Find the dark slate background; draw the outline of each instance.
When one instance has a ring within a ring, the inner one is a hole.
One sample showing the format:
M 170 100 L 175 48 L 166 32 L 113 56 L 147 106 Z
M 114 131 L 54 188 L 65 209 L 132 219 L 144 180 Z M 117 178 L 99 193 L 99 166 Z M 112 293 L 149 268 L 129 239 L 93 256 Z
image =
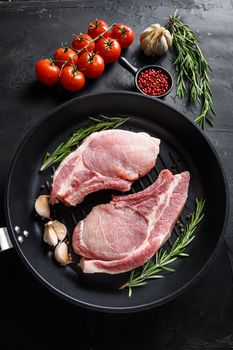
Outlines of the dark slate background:
M 204 53 L 213 70 L 212 84 L 214 107 L 216 115 L 214 127 L 205 131 L 220 157 L 228 179 L 231 202 L 233 195 L 233 117 L 232 112 L 233 90 L 233 39 L 232 30 L 233 4 L 231 0 L 219 1 L 215 0 L 207 1 L 194 0 L 182 1 L 123 0 L 115 1 L 22 1 L 0 2 L 0 180 L 0 224 L 4 226 L 3 197 L 4 187 L 11 161 L 20 143 L 31 128 L 52 108 L 79 94 L 72 95 L 56 87 L 51 89 L 41 86 L 34 79 L 34 64 L 38 58 L 52 56 L 55 48 L 63 41 L 72 41 L 72 33 L 85 32 L 89 22 L 96 18 L 101 18 L 109 23 L 118 22 L 128 23 L 135 29 L 135 42 L 124 54 L 134 65 L 140 67 L 155 60 L 147 58 L 139 51 L 139 33 L 152 23 L 166 24 L 169 15 L 177 8 L 182 18 L 197 32 Z M 233 349 L 233 294 L 232 271 L 233 263 L 232 212 L 231 208 L 224 246 L 210 269 L 194 287 L 175 300 L 156 309 L 135 314 L 113 315 L 93 312 L 75 307 L 61 300 L 39 284 L 26 270 L 13 250 L 0 253 L 0 289 L 1 293 L 0 324 L 0 346 L 4 349 L 46 349 L 50 346 L 64 348 L 70 347 L 73 342 L 78 349 L 140 349 L 182 350 Z M 89 84 L 79 95 L 108 91 L 124 90 L 132 92 L 134 88 L 132 76 L 117 63 L 107 68 L 103 76 Z M 199 106 L 189 106 L 186 101 L 177 99 L 174 90 L 165 100 L 193 119 L 199 110 Z M 170 53 L 157 61 L 175 74 Z M 216 201 L 217 206 L 222 205 Z

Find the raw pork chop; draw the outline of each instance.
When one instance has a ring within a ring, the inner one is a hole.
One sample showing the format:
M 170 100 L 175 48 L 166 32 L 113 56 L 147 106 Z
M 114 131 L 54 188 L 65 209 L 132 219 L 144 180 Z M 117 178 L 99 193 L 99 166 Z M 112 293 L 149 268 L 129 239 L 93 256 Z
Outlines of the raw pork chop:
M 83 257 L 80 265 L 84 272 L 89 273 L 101 272 L 113 274 L 127 271 L 142 265 L 151 258 L 170 236 L 172 230 L 176 222 L 182 211 L 187 198 L 190 175 L 188 171 L 173 175 L 168 169 L 162 170 L 156 182 L 144 190 L 135 194 L 124 196 L 117 196 L 108 204 L 99 205 L 93 208 L 87 217 L 83 220 L 79 222 L 74 231 L 72 243 L 75 252 Z
M 137 133 L 123 130 L 107 130 L 94 133 L 87 137 L 80 147 L 79 147 L 62 161 L 54 175 L 50 200 L 51 204 L 61 201 L 68 205 L 75 205 L 81 202 L 87 194 L 103 189 L 114 189 L 124 192 L 129 190 L 133 181 L 146 174 L 154 167 L 159 150 L 160 140 L 152 137 L 149 134 L 141 132 Z

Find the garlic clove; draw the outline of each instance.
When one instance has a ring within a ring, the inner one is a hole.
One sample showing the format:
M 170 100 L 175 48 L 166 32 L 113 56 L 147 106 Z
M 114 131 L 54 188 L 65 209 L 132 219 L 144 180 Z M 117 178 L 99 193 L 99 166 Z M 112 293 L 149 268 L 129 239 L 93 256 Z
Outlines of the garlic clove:
M 165 37 L 167 42 L 168 48 L 170 48 L 172 44 L 172 37 L 171 33 L 167 30 L 164 31 L 164 35 Z
M 141 47 L 143 50 L 145 54 L 145 55 L 149 56 L 153 54 L 152 53 L 153 46 L 151 45 L 152 41 L 150 36 L 146 37 L 141 41 Z
M 145 29 L 141 34 L 140 36 L 140 40 L 142 40 L 146 37 L 152 33 L 153 33 L 153 29 L 149 27 L 150 28 Z
M 152 26 L 149 26 L 155 30 L 160 30 L 160 28 L 162 28 L 160 24 L 158 23 L 154 24 L 150 25 Z
M 41 195 L 36 199 L 35 204 L 35 209 L 38 214 L 42 217 L 50 219 L 50 209 L 49 205 L 48 196 L 46 195 Z
M 56 220 L 54 222 L 53 220 L 51 226 L 52 224 L 53 229 L 55 232 L 59 241 L 60 241 L 64 240 L 67 234 L 67 229 L 64 224 L 63 224 L 60 222 Z
M 168 50 L 168 47 L 166 39 L 163 35 L 158 42 L 156 47 L 155 52 L 154 50 L 155 55 L 160 56 L 164 55 Z
M 44 227 L 44 234 L 43 236 L 44 242 L 51 246 L 56 246 L 58 243 L 58 239 L 57 235 L 52 226 L 52 221 L 49 221 Z
M 68 252 L 68 247 L 66 243 L 64 242 L 59 242 L 55 248 L 54 252 L 54 256 L 57 261 L 62 265 L 64 266 L 72 262 L 72 260 Z
M 44 233 L 44 241 L 51 246 L 56 246 L 60 240 L 61 241 L 64 240 L 67 234 L 67 230 L 65 226 L 60 222 L 56 220 L 54 221 L 49 221 L 49 222 L 45 224 Z

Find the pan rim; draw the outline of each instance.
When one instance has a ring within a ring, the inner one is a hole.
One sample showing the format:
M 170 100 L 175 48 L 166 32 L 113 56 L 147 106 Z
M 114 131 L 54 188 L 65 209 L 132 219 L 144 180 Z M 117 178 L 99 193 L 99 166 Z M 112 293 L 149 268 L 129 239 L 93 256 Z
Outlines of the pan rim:
M 5 188 L 4 199 L 4 210 L 6 222 L 13 245 L 21 259 L 32 274 L 46 287 L 57 295 L 69 301 L 78 306 L 87 308 L 92 310 L 113 313 L 128 313 L 137 312 L 159 306 L 170 301 L 185 291 L 198 281 L 202 275 L 206 272 L 213 262 L 223 243 L 228 222 L 229 214 L 229 189 L 226 174 L 218 154 L 211 142 L 204 133 L 192 120 L 182 113 L 176 108 L 165 101 L 159 100 L 149 96 L 145 96 L 137 92 L 115 91 L 95 94 L 88 94 L 78 97 L 76 97 L 52 109 L 41 118 L 28 133 L 17 149 L 10 168 Z M 114 306 L 110 307 L 108 306 L 98 305 L 78 300 L 70 296 L 59 290 L 43 278 L 43 276 L 37 272 L 20 248 L 13 233 L 13 229 L 10 218 L 9 199 L 10 186 L 14 168 L 18 158 L 24 146 L 35 132 L 48 118 L 69 106 L 76 103 L 81 100 L 83 101 L 100 96 L 112 96 L 116 97 L 116 94 L 118 97 L 129 95 L 140 97 L 142 101 L 146 99 L 152 100 L 165 105 L 179 114 L 199 132 L 204 139 L 217 161 L 221 172 L 224 185 L 225 209 L 225 214 L 221 234 L 215 247 L 212 253 L 205 264 L 194 277 L 185 284 L 170 295 L 155 301 L 135 306 L 120 307 Z

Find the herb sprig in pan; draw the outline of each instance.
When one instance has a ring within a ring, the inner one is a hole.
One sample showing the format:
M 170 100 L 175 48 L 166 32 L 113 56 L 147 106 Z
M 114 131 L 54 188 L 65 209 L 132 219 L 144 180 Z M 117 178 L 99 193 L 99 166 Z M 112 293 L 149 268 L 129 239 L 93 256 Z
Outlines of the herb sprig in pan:
M 172 46 L 174 49 L 176 56 L 174 64 L 178 73 L 177 84 L 177 96 L 184 97 L 187 92 L 187 86 L 188 88 L 188 95 L 191 102 L 201 102 L 202 104 L 200 115 L 196 117 L 195 121 L 203 130 L 205 127 L 205 122 L 207 122 L 213 127 L 213 116 L 214 114 L 212 106 L 212 95 L 210 85 L 210 67 L 205 58 L 199 45 L 199 42 L 196 34 L 192 31 L 188 25 L 183 23 L 175 10 L 174 15 L 169 17 L 169 21 L 167 27 L 171 33 L 173 38 L 173 42 Z
M 81 141 L 92 133 L 98 131 L 110 129 L 114 129 L 125 123 L 130 118 L 124 117 L 109 117 L 102 115 L 98 117 L 90 117 L 91 123 L 86 127 L 81 128 L 75 132 L 73 134 L 68 140 L 67 142 L 61 144 L 57 147 L 53 153 L 46 153 L 42 166 L 40 170 L 43 171 L 52 165 L 60 162 L 64 159 L 73 151 L 73 147 L 77 146 L 80 141 Z
M 145 285 L 149 280 L 162 278 L 165 277 L 159 273 L 164 270 L 171 272 L 175 272 L 175 269 L 168 266 L 170 264 L 175 261 L 179 257 L 186 257 L 190 254 L 185 253 L 186 248 L 192 241 L 195 237 L 194 232 L 197 226 L 202 219 L 204 215 L 203 211 L 205 203 L 205 199 L 196 199 L 196 206 L 195 210 L 192 214 L 189 223 L 185 227 L 183 232 L 174 242 L 170 251 L 165 250 L 162 248 L 160 248 L 153 258 L 152 258 L 142 267 L 135 269 L 131 271 L 130 276 L 128 280 L 124 285 L 119 288 L 122 289 L 127 287 L 129 291 L 129 298 L 132 294 L 132 288 L 139 287 Z

